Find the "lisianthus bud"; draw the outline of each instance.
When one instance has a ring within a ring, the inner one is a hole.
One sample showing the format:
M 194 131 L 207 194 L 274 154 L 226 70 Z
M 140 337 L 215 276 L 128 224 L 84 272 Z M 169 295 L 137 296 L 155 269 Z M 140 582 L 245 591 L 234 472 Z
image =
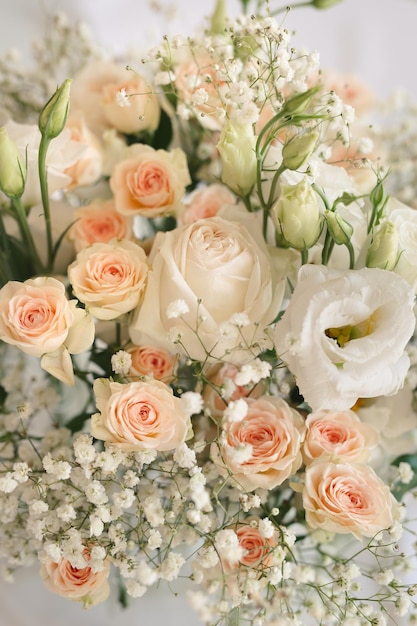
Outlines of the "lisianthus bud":
M 51 139 L 57 137 L 61 132 L 65 125 L 69 109 L 70 89 L 71 81 L 70 79 L 66 79 L 53 95 L 43 108 L 40 114 L 38 124 L 41 133 Z
M 305 177 L 300 182 L 294 185 L 281 184 L 281 194 L 279 198 L 275 203 L 272 210 L 276 223 L 278 244 L 291 247 L 300 250 L 306 250 L 312 247 L 317 241 L 321 233 L 323 223 L 323 219 L 320 213 L 317 196 Z
M 282 109 L 282 113 L 288 115 L 292 116 L 303 113 L 311 101 L 314 95 L 321 89 L 317 86 L 311 88 L 304 92 L 296 94 L 287 99 Z
M 11 139 L 5 128 L 0 128 L 0 188 L 3 193 L 11 199 L 15 199 L 21 197 L 24 191 L 26 174 L 26 168 L 21 159 L 15 144 Z
M 353 227 L 337 213 L 329 210 L 326 210 L 324 214 L 328 229 L 330 233 L 332 238 L 336 244 L 341 245 L 346 245 L 350 242 L 353 232 Z
M 244 195 L 248 194 L 251 190 L 256 181 L 257 169 L 257 164 L 255 151 L 256 143 L 256 138 L 252 124 L 245 124 L 233 123 L 229 121 L 224 127 L 221 133 L 217 148 L 221 156 L 223 168 L 222 173 L 222 181 L 230 188 L 237 193 Z
M 319 136 L 318 132 L 314 130 L 308 130 L 291 138 L 283 147 L 282 152 L 282 165 L 290 170 L 297 170 L 312 154 L 317 144 Z
M 225 0 L 217 0 L 216 4 L 215 9 L 211 17 L 211 32 L 214 34 L 219 34 L 223 33 L 226 25 L 227 17 L 225 2 Z
M 378 268 L 388 270 L 393 270 L 398 261 L 399 255 L 399 235 L 395 226 L 392 222 L 386 221 L 378 231 L 374 233 L 367 253 L 366 264 L 367 267 Z
M 342 1 L 340 0 L 311 0 L 311 4 L 314 8 L 323 9 L 329 8 L 334 5 Z

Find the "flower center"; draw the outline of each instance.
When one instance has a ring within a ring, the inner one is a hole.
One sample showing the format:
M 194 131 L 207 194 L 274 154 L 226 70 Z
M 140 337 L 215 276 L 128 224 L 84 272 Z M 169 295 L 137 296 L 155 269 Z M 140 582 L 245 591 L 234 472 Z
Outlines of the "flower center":
M 325 335 L 330 338 L 335 340 L 339 347 L 343 348 L 349 341 L 367 336 L 373 332 L 374 326 L 374 321 L 371 317 L 355 325 L 348 325 L 340 327 L 333 327 L 325 330 Z

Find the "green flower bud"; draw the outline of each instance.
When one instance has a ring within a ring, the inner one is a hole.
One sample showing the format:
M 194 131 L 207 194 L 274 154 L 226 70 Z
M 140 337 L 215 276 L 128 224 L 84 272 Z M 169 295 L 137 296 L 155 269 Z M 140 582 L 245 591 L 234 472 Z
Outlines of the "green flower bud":
M 399 235 L 395 226 L 392 222 L 386 221 L 378 231 L 373 234 L 371 242 L 367 252 L 366 265 L 367 267 L 384 269 L 389 271 L 394 269 L 399 259 Z
M 6 128 L 0 128 L 0 188 L 6 196 L 12 199 L 16 199 L 21 197 L 25 188 L 26 172 L 26 168 L 20 157 L 16 146 L 9 136 Z
M 315 94 L 319 91 L 320 87 L 316 86 L 304 92 L 295 95 L 291 97 L 284 103 L 281 113 L 287 115 L 295 116 L 303 113 L 310 103 Z
M 299 250 L 306 250 L 312 247 L 317 241 L 322 231 L 323 219 L 320 213 L 317 195 L 305 177 L 300 182 L 294 185 L 281 184 L 281 194 L 279 198 L 272 207 L 272 213 L 276 224 L 278 245 L 289 247 Z
M 311 0 L 311 4 L 314 8 L 323 9 L 329 8 L 342 1 L 340 0 Z
M 330 233 L 332 238 L 337 245 L 347 245 L 350 241 L 354 230 L 352 226 L 337 213 L 332 211 L 326 210 L 324 214 L 328 229 Z
M 314 130 L 308 130 L 293 137 L 283 146 L 282 153 L 282 165 L 289 170 L 296 170 L 303 165 L 313 152 L 317 144 L 319 137 L 319 133 Z
M 213 34 L 220 34 L 224 33 L 225 28 L 227 20 L 227 14 L 226 9 L 225 0 L 217 0 L 216 4 L 215 9 L 211 17 L 211 29 L 210 29 Z
M 66 79 L 43 108 L 40 114 L 38 124 L 40 130 L 42 134 L 50 139 L 57 137 L 62 131 L 65 125 L 69 109 L 71 79 Z
M 247 195 L 252 189 L 256 181 L 257 175 L 257 163 L 255 150 L 256 146 L 256 138 L 252 124 L 245 124 L 233 123 L 229 121 L 224 127 L 221 133 L 217 148 L 220 154 L 222 162 L 222 182 L 239 195 Z

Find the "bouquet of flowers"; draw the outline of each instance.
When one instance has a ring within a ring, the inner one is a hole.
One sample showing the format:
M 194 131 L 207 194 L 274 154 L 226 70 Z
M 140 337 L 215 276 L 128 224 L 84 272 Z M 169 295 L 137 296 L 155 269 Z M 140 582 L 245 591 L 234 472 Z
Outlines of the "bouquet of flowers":
M 167 37 L 141 59 L 140 70 L 101 57 L 87 44 L 72 80 L 65 79 L 44 106 L 37 102 L 49 84 L 20 73 L 15 85 L 3 65 L 3 126 L 0 130 L 0 355 L 0 554 L 6 579 L 19 567 L 39 560 L 41 576 L 50 590 L 90 607 L 107 598 L 110 584 L 119 587 L 120 602 L 141 596 L 155 583 L 190 577 L 189 600 L 204 624 L 303 625 L 308 617 L 318 624 L 385 625 L 391 616 L 414 615 L 417 586 L 403 580 L 411 561 L 398 545 L 402 535 L 413 531 L 405 503 L 417 486 L 416 364 L 414 296 L 417 284 L 416 212 L 386 193 L 386 168 L 371 157 L 373 144 L 356 122 L 354 110 L 319 67 L 318 55 L 294 48 L 288 31 L 278 24 L 268 3 L 230 22 L 219 0 L 207 31 L 188 37 Z M 76 36 L 61 20 L 61 37 Z M 317 9 L 332 4 L 332 0 L 311 0 Z

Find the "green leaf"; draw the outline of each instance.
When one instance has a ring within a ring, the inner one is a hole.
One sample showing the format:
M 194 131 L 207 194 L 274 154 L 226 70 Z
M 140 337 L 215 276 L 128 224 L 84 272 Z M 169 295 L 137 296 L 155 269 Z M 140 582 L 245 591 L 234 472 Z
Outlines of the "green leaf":
M 85 412 L 83 412 L 73 418 L 65 424 L 65 427 L 69 429 L 73 434 L 82 430 L 86 422 L 90 419 L 91 415 Z

